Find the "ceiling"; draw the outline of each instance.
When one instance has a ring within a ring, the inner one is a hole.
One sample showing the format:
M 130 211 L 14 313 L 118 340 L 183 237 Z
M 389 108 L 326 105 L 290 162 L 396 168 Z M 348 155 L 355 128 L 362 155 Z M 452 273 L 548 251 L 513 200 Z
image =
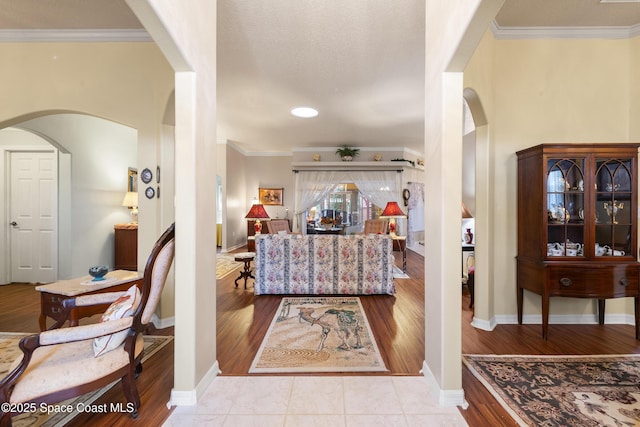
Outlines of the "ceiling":
M 348 144 L 360 147 L 392 147 L 403 146 L 418 152 L 423 151 L 424 83 L 424 0 L 323 0 L 288 0 L 252 1 L 218 0 L 218 140 L 230 140 L 245 153 L 265 153 L 290 152 L 292 147 L 321 147 Z M 144 35 L 142 26 L 123 0 L 0 0 L 0 41 L 57 40 L 60 33 L 68 37 L 110 38 L 119 33 Z M 527 34 L 566 36 L 587 36 L 626 37 L 636 35 L 640 24 L 640 6 L 638 2 L 602 3 L 598 0 L 506 0 L 493 25 L 494 34 L 521 37 Z M 302 119 L 291 116 L 288 111 L 295 106 L 312 106 L 320 111 L 316 118 Z

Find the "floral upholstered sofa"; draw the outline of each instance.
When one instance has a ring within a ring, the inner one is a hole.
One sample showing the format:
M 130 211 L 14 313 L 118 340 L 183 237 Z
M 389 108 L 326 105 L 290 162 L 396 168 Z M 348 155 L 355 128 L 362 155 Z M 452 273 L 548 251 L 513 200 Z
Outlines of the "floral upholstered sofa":
M 306 235 L 284 234 L 268 234 L 256 236 L 255 277 L 254 291 L 255 295 L 270 294 L 352 294 L 356 295 L 377 294 L 395 294 L 393 275 L 394 258 L 391 238 L 387 235 L 376 234 L 343 236 L 339 235 Z

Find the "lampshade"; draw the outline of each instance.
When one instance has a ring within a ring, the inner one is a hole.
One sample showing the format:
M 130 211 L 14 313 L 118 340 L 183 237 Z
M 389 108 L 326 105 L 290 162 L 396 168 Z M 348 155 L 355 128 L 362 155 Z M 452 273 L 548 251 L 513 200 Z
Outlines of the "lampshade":
M 130 208 L 137 207 L 138 205 L 138 193 L 136 192 L 127 192 L 123 200 L 122 205 Z
M 382 218 L 403 218 L 407 216 L 403 213 L 397 202 L 388 202 L 384 210 L 380 216 Z
M 123 200 L 122 205 L 131 209 L 130 216 L 131 214 L 132 223 L 137 224 L 138 216 L 138 192 L 127 192 Z
M 257 220 L 262 219 L 268 219 L 269 217 L 265 209 L 264 208 L 263 204 L 256 204 L 252 205 L 249 211 L 245 217 L 247 219 Z
M 466 207 L 463 201 L 462 204 L 462 218 L 473 218 L 473 217 Z
M 264 208 L 263 204 L 253 204 L 250 209 L 249 213 L 245 217 L 246 219 L 255 220 L 254 226 L 255 234 L 257 235 L 261 234 L 262 226 L 260 219 L 268 219 L 269 217 L 267 213 Z
M 396 238 L 396 227 L 395 218 L 403 218 L 407 216 L 403 212 L 399 206 L 397 202 L 388 202 L 383 212 L 381 213 L 380 218 L 390 218 L 389 223 L 389 229 L 390 235 L 394 238 Z

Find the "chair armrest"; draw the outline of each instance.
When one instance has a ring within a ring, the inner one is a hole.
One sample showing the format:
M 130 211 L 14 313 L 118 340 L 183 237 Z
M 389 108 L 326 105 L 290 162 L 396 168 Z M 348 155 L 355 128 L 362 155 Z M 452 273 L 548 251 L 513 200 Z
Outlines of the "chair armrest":
M 105 304 L 110 304 L 117 300 L 118 298 L 126 293 L 127 292 L 123 291 L 118 292 L 111 292 L 95 294 L 86 295 L 82 295 L 68 301 L 73 301 L 71 304 L 77 307 L 84 306 L 98 305 Z
M 124 330 L 130 328 L 133 323 L 133 317 L 128 317 L 94 324 L 57 329 L 47 331 L 40 333 L 39 341 L 40 345 L 50 345 L 83 340 L 94 338 Z
M 120 291 L 118 292 L 109 292 L 94 294 L 77 296 L 77 297 L 70 299 L 66 299 L 62 302 L 59 320 L 52 325 L 48 330 L 54 330 L 58 329 L 70 318 L 71 310 L 77 307 L 81 307 L 111 304 L 126 292 Z

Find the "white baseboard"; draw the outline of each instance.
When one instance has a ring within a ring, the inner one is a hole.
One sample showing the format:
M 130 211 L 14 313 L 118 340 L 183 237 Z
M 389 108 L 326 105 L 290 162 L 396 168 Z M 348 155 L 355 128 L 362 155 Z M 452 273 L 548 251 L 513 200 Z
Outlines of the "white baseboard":
M 162 319 L 160 319 L 155 313 L 152 317 L 152 322 L 157 329 L 163 329 L 169 327 L 175 326 L 175 317 L 170 317 Z
M 469 405 L 464 396 L 464 389 L 454 390 L 442 390 L 440 386 L 426 363 L 423 360 L 423 367 L 420 373 L 424 376 L 427 381 L 428 387 L 431 394 L 438 397 L 438 404 L 445 407 L 458 406 L 462 407 L 463 409 L 467 409 Z
M 192 390 L 180 391 L 173 389 L 172 388 L 169 402 L 166 404 L 169 409 L 174 406 L 195 406 L 197 403 L 197 394 L 195 389 Z
M 203 395 L 206 390 L 211 383 L 220 373 L 218 361 L 216 361 L 198 384 L 195 389 L 182 391 L 172 389 L 171 393 L 170 400 L 167 404 L 168 408 L 175 406 L 196 406 L 199 397 Z
M 496 326 L 497 325 L 495 317 L 489 320 L 485 320 L 474 317 L 471 323 L 471 325 L 475 328 L 487 331 L 493 331 L 493 330 Z
M 220 251 L 223 253 L 226 253 L 231 252 L 239 248 L 246 246 L 246 242 L 245 244 L 239 244 L 228 247 L 225 249 Z
M 579 315 L 549 315 L 549 324 L 598 324 L 598 318 L 596 314 L 583 314 Z M 605 324 L 616 324 L 635 325 L 635 320 L 633 315 L 623 314 L 605 314 Z M 518 324 L 517 319 L 517 315 L 497 315 L 495 318 L 497 324 Z M 542 324 L 542 314 L 523 315 L 523 324 Z

